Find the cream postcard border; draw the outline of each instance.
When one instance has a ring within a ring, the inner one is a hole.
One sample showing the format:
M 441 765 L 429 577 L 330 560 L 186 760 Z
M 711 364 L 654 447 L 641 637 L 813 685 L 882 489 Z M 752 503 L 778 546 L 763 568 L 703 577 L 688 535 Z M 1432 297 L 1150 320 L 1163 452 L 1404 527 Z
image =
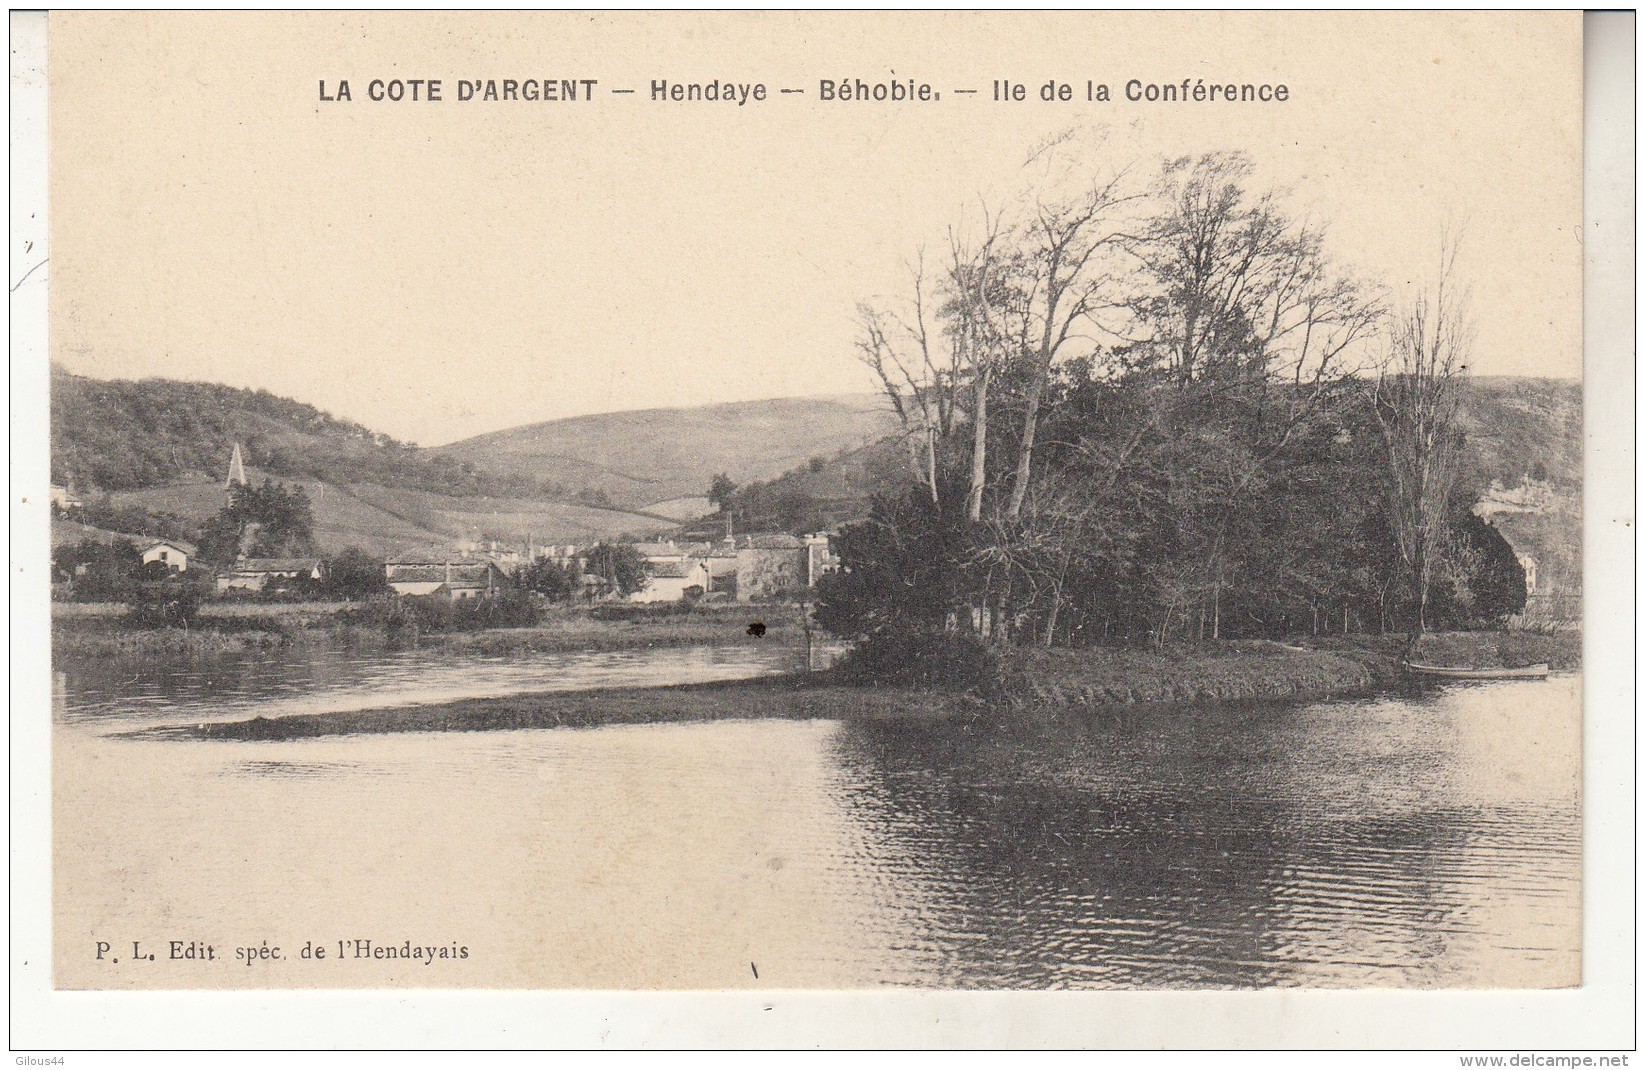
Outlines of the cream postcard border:
M 11 1045 L 35 1052 L 116 1048 L 303 1048 L 960 1046 L 1143 1048 L 1301 1047 L 1565 1050 L 1632 1047 L 1634 934 L 1634 352 L 1633 16 L 1586 15 L 1585 300 L 1586 538 L 1584 984 L 1580 990 L 1542 992 L 1333 991 L 1020 993 L 868 992 L 607 993 L 463 992 L 54 992 L 50 987 L 49 605 L 44 563 L 48 555 L 46 306 L 50 269 L 45 259 L 45 13 L 11 14 L 12 247 L 11 252 L 11 658 Z

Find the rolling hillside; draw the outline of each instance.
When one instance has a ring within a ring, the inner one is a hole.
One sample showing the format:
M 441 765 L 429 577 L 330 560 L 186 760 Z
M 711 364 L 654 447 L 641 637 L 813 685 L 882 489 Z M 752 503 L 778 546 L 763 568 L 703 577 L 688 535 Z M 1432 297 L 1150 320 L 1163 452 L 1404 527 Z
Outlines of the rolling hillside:
M 772 478 L 815 457 L 826 457 L 876 441 L 892 431 L 895 421 L 879 395 L 864 394 L 727 403 L 700 407 L 611 413 L 557 420 L 488 434 L 431 450 L 435 454 L 508 476 L 527 478 L 547 472 L 560 483 L 597 488 L 619 507 L 639 508 L 666 503 L 676 515 L 675 500 L 703 495 L 714 473 L 725 472 L 739 483 Z
M 373 484 L 337 484 L 315 479 L 284 479 L 288 486 L 303 486 L 313 504 L 317 540 L 322 553 L 331 554 L 353 545 L 383 556 L 424 553 L 449 554 L 461 543 L 486 538 L 517 544 L 531 539 L 538 543 L 589 542 L 608 536 L 651 533 L 673 526 L 661 518 L 565 503 L 521 498 L 445 495 L 414 489 L 389 488 Z M 199 477 L 163 486 L 116 492 L 108 496 L 113 505 L 179 515 L 199 524 L 215 514 L 225 501 L 221 480 Z M 247 477 L 255 482 L 275 474 L 248 468 Z
M 575 491 L 538 477 L 501 477 L 454 458 L 431 453 L 286 397 L 216 384 L 162 379 L 97 380 L 53 367 L 51 379 L 51 474 L 54 482 L 75 487 L 83 493 L 162 487 L 203 477 L 224 478 L 232 444 L 240 443 L 246 462 L 282 479 L 305 479 L 421 488 L 443 493 L 569 497 Z

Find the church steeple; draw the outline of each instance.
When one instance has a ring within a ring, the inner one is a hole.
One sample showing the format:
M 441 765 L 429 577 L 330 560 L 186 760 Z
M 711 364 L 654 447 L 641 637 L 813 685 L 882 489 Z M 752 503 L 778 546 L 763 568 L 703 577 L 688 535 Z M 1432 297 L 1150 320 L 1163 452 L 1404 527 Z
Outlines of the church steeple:
M 234 445 L 224 489 L 231 492 L 235 486 L 246 486 L 247 480 L 244 468 L 240 446 L 237 441 Z

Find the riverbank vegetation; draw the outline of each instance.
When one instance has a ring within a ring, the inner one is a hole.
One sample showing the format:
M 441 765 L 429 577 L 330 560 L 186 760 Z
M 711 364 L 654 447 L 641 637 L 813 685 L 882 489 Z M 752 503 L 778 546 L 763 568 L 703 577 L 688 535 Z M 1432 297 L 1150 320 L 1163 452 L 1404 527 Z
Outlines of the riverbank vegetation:
M 456 650 L 482 657 L 522 652 L 600 651 L 672 647 L 756 644 L 804 649 L 806 634 L 802 611 L 795 605 L 701 604 L 693 606 L 545 607 L 523 595 L 507 599 L 477 600 L 472 604 L 389 597 L 357 604 L 207 604 L 192 627 L 135 627 L 125 606 L 61 604 L 53 607 L 53 655 L 63 661 L 115 658 L 212 658 L 265 650 L 339 649 L 356 651 L 420 649 Z M 749 632 L 755 623 L 761 626 L 757 637 Z

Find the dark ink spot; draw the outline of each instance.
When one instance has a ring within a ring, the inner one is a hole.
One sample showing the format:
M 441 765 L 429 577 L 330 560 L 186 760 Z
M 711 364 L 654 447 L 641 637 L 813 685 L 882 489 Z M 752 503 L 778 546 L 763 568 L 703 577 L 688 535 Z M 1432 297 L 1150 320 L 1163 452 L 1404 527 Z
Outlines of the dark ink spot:
M 757 621 L 751 623 L 747 629 L 747 634 L 756 638 L 763 638 L 767 630 L 766 626 L 763 622 Z

